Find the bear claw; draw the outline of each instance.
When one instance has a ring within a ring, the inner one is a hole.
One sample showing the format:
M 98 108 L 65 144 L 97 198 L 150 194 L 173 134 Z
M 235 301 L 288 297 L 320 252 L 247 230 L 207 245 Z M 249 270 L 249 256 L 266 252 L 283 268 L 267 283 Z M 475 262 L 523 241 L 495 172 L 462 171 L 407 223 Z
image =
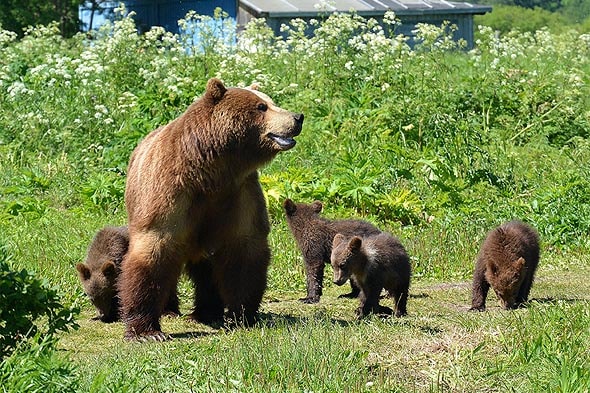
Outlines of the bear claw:
M 132 341 L 143 342 L 143 343 L 152 341 L 159 342 L 163 342 L 168 340 L 172 337 L 160 331 L 149 331 L 151 332 L 146 332 L 139 334 L 132 332 L 125 332 L 125 340 Z

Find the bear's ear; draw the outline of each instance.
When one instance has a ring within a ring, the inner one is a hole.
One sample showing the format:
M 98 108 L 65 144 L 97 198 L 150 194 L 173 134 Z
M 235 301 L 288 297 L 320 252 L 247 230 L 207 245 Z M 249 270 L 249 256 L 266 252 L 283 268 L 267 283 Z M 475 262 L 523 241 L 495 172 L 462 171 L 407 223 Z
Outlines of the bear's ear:
M 110 261 L 108 261 L 102 264 L 101 270 L 105 277 L 113 278 L 116 274 L 116 268 L 114 263 Z
M 249 86 L 250 91 L 251 90 L 259 91 L 260 85 L 258 83 L 254 82 Z
M 216 78 L 211 78 L 207 83 L 205 95 L 209 97 L 216 102 L 220 100 L 223 97 L 227 90 L 222 81 Z
M 494 276 L 496 276 L 498 272 L 498 267 L 494 261 L 490 261 L 488 266 L 491 272 Z
M 91 272 L 85 264 L 79 263 L 76 266 L 76 268 L 79 274 L 80 279 L 84 281 L 88 280 L 90 278 L 91 274 Z
M 356 236 L 354 236 L 349 242 L 349 248 L 352 250 L 359 250 L 362 244 L 362 240 L 360 237 Z
M 296 212 L 297 208 L 295 203 L 290 199 L 286 199 L 283 204 L 283 206 L 287 215 L 291 216 L 292 215 Z
M 333 241 L 333 247 L 345 240 L 345 236 L 343 234 L 339 233 L 338 233 L 334 236 Z
M 524 258 L 520 257 L 514 263 L 515 268 L 519 270 L 523 269 L 525 265 L 525 261 Z
M 319 213 L 322 211 L 323 206 L 321 202 L 317 200 L 312 203 L 312 207 L 314 212 Z

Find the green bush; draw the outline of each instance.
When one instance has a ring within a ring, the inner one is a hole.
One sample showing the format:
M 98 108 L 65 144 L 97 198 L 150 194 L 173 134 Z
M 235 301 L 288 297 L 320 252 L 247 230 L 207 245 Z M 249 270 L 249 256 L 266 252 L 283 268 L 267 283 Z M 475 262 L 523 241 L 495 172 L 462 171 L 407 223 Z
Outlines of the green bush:
M 76 307 L 69 307 L 61 304 L 57 291 L 48 287 L 46 283 L 38 279 L 25 269 L 13 270 L 9 262 L 9 256 L 4 247 L 0 247 L 0 303 L 2 307 L 0 311 L 0 358 L 9 354 L 29 339 L 34 338 L 38 341 L 47 338 L 51 338 L 55 333 L 77 328 L 77 324 L 74 320 L 80 310 Z
M 75 364 L 55 350 L 55 337 L 37 335 L 31 345 L 25 345 L 19 344 L 14 352 L 0 362 L 0 390 L 4 393 L 36 392 L 43 393 L 56 393 L 75 392 L 79 391 L 79 380 L 75 373 Z
M 571 23 L 562 14 L 555 12 L 551 12 L 541 8 L 534 8 L 534 9 L 508 5 L 497 5 L 493 7 L 493 11 L 484 15 L 474 17 L 474 23 L 488 26 L 501 33 L 504 34 L 514 30 L 522 32 L 534 32 L 543 28 L 548 28 L 552 31 L 557 32 L 563 31 L 571 27 Z

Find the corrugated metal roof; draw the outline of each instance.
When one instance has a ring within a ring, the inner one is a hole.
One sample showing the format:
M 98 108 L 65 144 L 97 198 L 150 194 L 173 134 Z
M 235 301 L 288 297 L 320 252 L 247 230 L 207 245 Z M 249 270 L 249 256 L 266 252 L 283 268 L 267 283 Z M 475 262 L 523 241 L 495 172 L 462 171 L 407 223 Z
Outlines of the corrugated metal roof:
M 466 2 L 454 2 L 443 0 L 338 0 L 330 2 L 326 9 L 320 12 L 347 12 L 352 9 L 361 15 L 376 15 L 383 14 L 386 10 L 391 10 L 400 15 L 421 14 L 458 13 L 481 14 L 492 11 L 492 6 L 476 5 Z M 272 17 L 292 17 L 317 15 L 320 11 L 316 7 L 320 0 L 239 0 L 240 6 L 244 7 L 254 14 Z

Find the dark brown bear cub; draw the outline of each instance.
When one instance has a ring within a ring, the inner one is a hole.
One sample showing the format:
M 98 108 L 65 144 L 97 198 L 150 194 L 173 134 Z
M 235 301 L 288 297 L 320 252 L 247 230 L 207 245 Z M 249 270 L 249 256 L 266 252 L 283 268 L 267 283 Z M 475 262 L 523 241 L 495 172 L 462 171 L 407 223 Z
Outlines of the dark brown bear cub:
M 114 227 L 108 226 L 98 231 L 88 249 L 85 264 L 79 263 L 76 267 L 85 292 L 96 309 L 96 315 L 93 319 L 108 323 L 120 320 L 119 309 L 119 298 L 117 292 L 117 283 L 124 257 L 127 252 L 129 243 L 129 235 L 127 226 Z M 166 308 L 166 314 L 171 315 L 179 314 L 178 295 L 174 292 Z
M 119 227 L 106 227 L 97 232 L 87 252 L 85 264 L 79 263 L 76 267 L 85 292 L 96 309 L 96 315 L 93 319 L 100 320 L 104 322 L 112 322 L 119 319 L 119 304 L 117 294 L 116 283 L 121 267 L 122 260 L 128 249 L 129 241 L 128 227 L 123 226 Z
M 359 297 L 360 305 L 357 311 L 357 316 L 361 318 L 371 313 L 382 314 L 392 314 L 392 310 L 379 304 L 381 291 L 384 287 L 395 301 L 395 316 L 399 317 L 407 314 L 407 302 L 410 283 L 411 269 L 408 255 L 399 240 L 387 233 L 383 232 L 379 234 L 362 238 L 358 236 L 348 237 L 338 234 L 334 237 L 331 256 L 331 262 L 334 273 L 334 283 L 341 286 L 351 277 L 361 290 Z
M 494 290 L 501 304 L 504 309 L 517 308 L 527 301 L 534 278 L 540 255 L 538 235 L 535 230 L 525 223 L 518 221 L 511 221 L 489 232 L 480 249 L 475 268 L 472 291 L 472 305 L 470 310 L 484 311 L 487 294 L 490 287 Z
M 317 303 L 322 293 L 324 270 L 325 264 L 329 264 L 333 239 L 337 232 L 348 236 L 358 235 L 363 236 L 378 234 L 382 232 L 370 223 L 359 220 L 329 220 L 320 216 L 322 209 L 322 202 L 316 201 L 310 204 L 296 203 L 287 198 L 284 203 L 284 208 L 289 227 L 304 258 L 307 278 L 307 296 L 299 300 L 305 303 Z M 343 297 L 355 297 L 359 294 L 359 290 L 351 280 L 352 292 Z

